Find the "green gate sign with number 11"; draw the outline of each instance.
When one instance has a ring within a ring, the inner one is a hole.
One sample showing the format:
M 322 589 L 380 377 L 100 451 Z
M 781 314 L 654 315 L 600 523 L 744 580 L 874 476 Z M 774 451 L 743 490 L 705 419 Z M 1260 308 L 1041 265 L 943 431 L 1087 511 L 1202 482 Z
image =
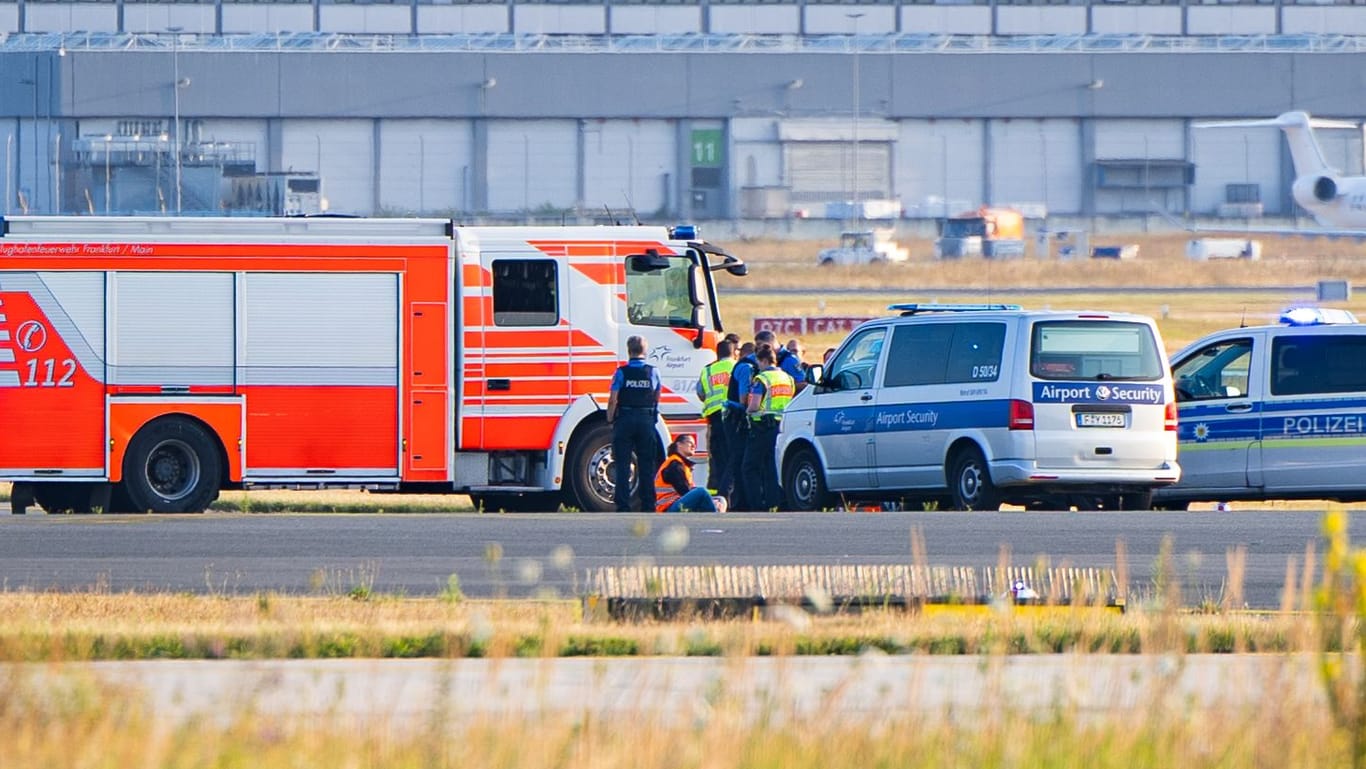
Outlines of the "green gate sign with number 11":
M 691 162 L 694 167 L 718 167 L 723 165 L 722 129 L 699 129 L 692 131 L 691 148 Z

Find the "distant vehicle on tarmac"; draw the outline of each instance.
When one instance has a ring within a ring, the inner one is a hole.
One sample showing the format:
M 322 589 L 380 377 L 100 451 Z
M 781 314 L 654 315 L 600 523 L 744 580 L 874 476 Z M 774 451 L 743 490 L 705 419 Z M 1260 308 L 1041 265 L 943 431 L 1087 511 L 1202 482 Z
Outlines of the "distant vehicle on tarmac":
M 818 255 L 818 264 L 823 266 L 830 265 L 855 265 L 890 262 L 905 262 L 908 258 L 908 250 L 900 247 L 890 237 L 891 233 L 874 230 L 848 231 L 841 233 L 841 244 L 837 247 L 822 249 Z
M 1156 492 L 1155 503 L 1164 508 L 1185 508 L 1190 502 L 1303 498 L 1366 501 L 1366 327 L 1345 311 L 1301 307 L 1283 313 L 1278 324 L 1224 330 L 1202 338 L 1174 355 L 1173 373 L 1180 423 L 1178 438 L 1183 475 L 1179 483 Z
M 798 393 L 785 412 L 776 451 L 787 504 L 793 510 L 818 510 L 836 506 L 841 500 L 932 500 L 957 509 L 991 510 L 1006 502 L 1042 507 L 1096 509 L 1149 509 L 1153 490 L 1178 481 L 1175 399 L 1163 343 L 1153 319 L 1140 315 L 1100 312 L 1027 311 L 1012 305 L 904 305 L 893 305 L 899 316 L 867 321 L 852 332 L 823 367 L 815 364 L 808 371 L 808 386 Z
M 953 258 L 979 256 L 990 258 L 1008 258 L 1024 256 L 1025 246 L 1023 213 L 1012 209 L 983 207 L 976 210 L 962 213 L 942 220 L 940 236 L 935 242 L 935 257 L 940 258 Z

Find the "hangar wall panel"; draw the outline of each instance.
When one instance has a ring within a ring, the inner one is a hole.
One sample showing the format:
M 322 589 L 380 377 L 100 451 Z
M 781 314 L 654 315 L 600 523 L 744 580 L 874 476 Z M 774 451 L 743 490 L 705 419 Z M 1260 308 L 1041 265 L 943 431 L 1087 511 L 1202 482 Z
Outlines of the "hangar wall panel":
M 320 6 L 319 23 L 320 31 L 327 32 L 386 34 L 408 34 L 411 30 L 411 15 L 408 5 L 361 5 L 357 6 L 324 4 Z
M 509 15 L 507 7 L 503 5 L 433 5 L 419 4 L 418 9 L 418 32 L 423 34 L 484 33 L 509 33 Z
M 909 120 L 900 122 L 898 143 L 895 150 L 894 186 L 909 217 L 936 217 L 978 207 L 984 199 L 983 120 Z
M 1158 7 L 1097 5 L 1092 7 L 1092 32 L 1098 34 L 1126 34 L 1181 35 L 1182 9 L 1178 6 L 1162 6 Z
M 72 3 L 30 3 L 26 4 L 26 31 L 35 33 L 50 32 L 59 32 L 67 30 L 81 30 L 93 32 L 114 32 L 118 30 L 117 13 L 114 4 Z
M 163 33 L 171 27 L 178 26 L 182 28 L 185 34 L 214 34 L 217 29 L 213 4 L 147 3 L 125 2 L 124 7 L 124 31 L 132 33 Z M 70 5 L 81 6 L 87 4 L 77 2 Z
M 509 121 L 490 121 L 488 129 L 487 168 L 488 208 L 493 211 L 509 212 L 535 210 L 544 206 L 567 208 L 577 204 L 577 124 L 571 120 Z
M 714 5 L 709 8 L 710 20 L 710 32 L 717 33 L 788 34 L 799 34 L 801 24 L 800 7 L 793 5 Z
M 340 213 L 371 214 L 374 210 L 374 173 L 373 120 L 293 120 L 285 122 L 283 129 L 282 166 L 300 171 L 317 170 L 322 180 L 322 196 L 328 203 L 328 211 Z
M 771 118 L 739 118 L 731 122 L 731 132 L 732 146 L 729 154 L 733 167 L 732 178 L 736 187 L 765 187 L 788 186 L 790 182 L 784 170 L 782 147 L 778 139 L 777 121 Z
M 805 34 L 852 34 L 856 29 L 859 34 L 883 34 L 896 32 L 896 6 L 860 5 L 858 9 L 863 15 L 855 21 L 849 18 L 850 9 L 849 5 L 827 5 L 807 4 L 805 8 Z
M 1095 156 L 1097 160 L 1116 159 L 1146 159 L 1181 160 L 1185 158 L 1186 148 L 1185 125 L 1181 120 L 1107 120 L 1095 122 Z
M 911 5 L 901 7 L 902 21 L 902 29 L 906 31 L 943 34 L 987 35 L 991 33 L 991 9 L 985 6 L 942 6 L 938 5 L 926 6 Z
M 1276 30 L 1276 9 L 1251 7 L 1241 5 L 1217 7 L 1191 6 L 1187 8 L 1188 16 L 1188 34 L 1195 35 L 1273 34 Z
M 471 171 L 473 164 L 473 136 L 470 121 L 422 120 L 386 120 L 381 123 L 381 148 L 382 168 L 379 186 L 380 208 L 387 213 L 406 215 L 469 210 Z
M 308 32 L 313 30 L 313 15 L 311 5 L 285 4 L 244 5 L 237 3 L 224 3 L 222 11 L 223 33 L 228 34 L 240 34 L 264 31 L 273 32 Z
M 1195 214 L 1212 215 L 1226 199 L 1225 184 L 1259 184 L 1265 214 L 1279 215 L 1287 212 L 1283 204 L 1282 187 L 1290 182 L 1281 178 L 1282 139 L 1280 130 L 1262 128 L 1193 130 L 1191 140 L 1192 161 L 1195 165 L 1195 182 L 1191 194 L 1191 209 Z
M 609 10 L 612 34 L 675 34 L 700 32 L 702 16 L 700 6 L 684 6 L 680 7 L 643 5 L 639 6 L 627 6 L 615 5 Z
M 1086 32 L 1086 9 L 1082 7 L 1014 6 L 997 6 L 997 33 L 1003 35 L 1064 34 L 1082 34 Z
M 606 30 L 606 16 L 605 6 L 573 5 L 518 5 L 513 6 L 513 31 L 519 34 L 604 34 Z
M 1312 7 L 1287 5 L 1282 7 L 1282 29 L 1285 34 L 1313 34 L 1358 35 L 1366 34 L 1366 17 L 1359 7 Z
M 609 208 L 616 210 L 630 207 L 641 217 L 677 204 L 668 191 L 677 179 L 676 160 L 678 153 L 675 125 L 669 121 L 647 120 L 643 121 L 586 121 L 583 127 L 584 153 L 584 206 L 593 209 Z
M 1050 213 L 1074 214 L 1082 211 L 1084 176 L 1079 125 L 1075 120 L 1046 119 L 1042 120 L 992 120 L 987 128 L 990 147 L 990 183 L 987 203 L 995 205 L 1016 205 L 1044 202 Z

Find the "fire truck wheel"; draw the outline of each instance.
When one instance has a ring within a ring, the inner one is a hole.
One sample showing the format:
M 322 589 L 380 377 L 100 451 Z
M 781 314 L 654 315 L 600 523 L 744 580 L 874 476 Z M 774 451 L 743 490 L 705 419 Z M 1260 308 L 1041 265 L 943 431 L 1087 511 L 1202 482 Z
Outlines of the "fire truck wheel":
M 132 440 L 124 460 L 124 485 L 135 510 L 161 513 L 201 513 L 217 496 L 222 470 L 218 449 L 211 435 L 196 422 L 180 417 L 169 417 L 157 420 L 143 427 Z
M 573 498 L 567 502 L 585 512 L 610 512 L 615 510 L 614 493 L 615 485 L 612 452 L 612 427 L 605 423 L 599 423 L 587 429 L 577 440 L 568 465 L 567 486 Z

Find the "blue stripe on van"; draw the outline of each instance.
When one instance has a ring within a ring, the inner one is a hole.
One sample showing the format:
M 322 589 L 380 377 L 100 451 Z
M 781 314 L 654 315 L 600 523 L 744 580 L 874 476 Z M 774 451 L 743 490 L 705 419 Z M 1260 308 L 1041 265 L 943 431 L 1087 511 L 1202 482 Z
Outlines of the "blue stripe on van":
M 1004 399 L 958 402 L 923 403 L 819 409 L 816 415 L 814 428 L 816 435 L 829 435 L 915 431 L 938 429 L 960 429 L 974 427 L 1006 427 L 1009 416 L 1009 401 Z
M 1050 381 L 1033 383 L 1033 402 L 1040 403 L 1130 404 L 1137 405 L 1163 405 L 1165 401 L 1165 391 L 1163 385 L 1088 381 L 1078 382 Z

